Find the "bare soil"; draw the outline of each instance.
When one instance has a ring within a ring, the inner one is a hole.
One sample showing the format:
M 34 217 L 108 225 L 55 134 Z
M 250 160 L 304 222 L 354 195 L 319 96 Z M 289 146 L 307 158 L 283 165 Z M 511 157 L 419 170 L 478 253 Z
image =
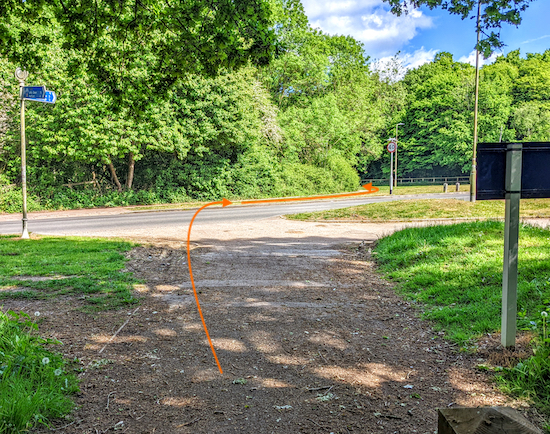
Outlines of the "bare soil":
M 512 400 L 495 389 L 490 374 L 477 368 L 480 363 L 503 363 L 528 354 L 528 339 L 519 342 L 515 352 L 505 352 L 498 346 L 500 336 L 488 336 L 481 340 L 477 354 L 461 352 L 418 317 L 420 309 L 395 294 L 392 283 L 382 280 L 370 255 L 375 237 L 366 236 L 360 241 L 361 231 L 350 237 L 330 237 L 325 233 L 346 227 L 278 221 L 259 233 L 214 241 L 211 230 L 204 228 L 191 253 L 193 270 L 204 316 L 223 370 L 220 375 L 205 335 L 191 289 L 185 248 L 181 240 L 151 242 L 130 252 L 127 267 L 145 282 L 135 289 L 141 303 L 125 310 L 87 314 L 81 310 L 80 300 L 69 298 L 46 301 L 7 300 L 3 308 L 41 313 L 40 334 L 55 337 L 64 343 L 60 349 L 68 359 L 79 358 L 81 367 L 81 392 L 74 398 L 78 408 L 67 420 L 56 421 L 53 428 L 62 433 L 96 434 L 113 432 L 141 433 L 433 433 L 437 431 L 437 408 L 453 406 L 493 406 L 510 405 L 520 409 L 532 422 L 541 427 L 542 419 L 524 403 Z M 274 229 L 286 228 L 284 237 L 273 235 Z

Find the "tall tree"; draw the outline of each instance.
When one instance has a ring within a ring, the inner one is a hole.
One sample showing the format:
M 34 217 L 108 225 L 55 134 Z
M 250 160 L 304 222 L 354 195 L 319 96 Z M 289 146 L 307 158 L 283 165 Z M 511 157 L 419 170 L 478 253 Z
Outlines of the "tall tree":
M 500 29 L 503 24 L 519 25 L 522 19 L 521 15 L 533 0 L 383 0 L 392 6 L 392 12 L 398 15 L 408 12 L 408 8 L 417 8 L 421 6 L 428 6 L 430 9 L 441 8 L 449 11 L 449 13 L 458 15 L 463 19 L 476 17 L 477 13 L 477 6 L 479 1 L 483 6 L 483 11 L 480 18 L 480 29 L 484 36 L 480 41 L 478 48 L 487 58 L 496 49 L 501 48 L 504 44 L 501 39 L 500 34 Z
M 44 63 L 43 50 L 56 38 L 55 29 L 60 22 L 65 46 L 78 50 L 83 56 L 72 60 L 82 62 L 104 83 L 107 90 L 114 96 L 122 97 L 124 90 L 138 92 L 145 97 L 160 93 L 178 79 L 190 73 L 213 74 L 221 68 L 230 68 L 244 65 L 249 61 L 261 64 L 268 62 L 275 48 L 271 8 L 269 0 L 191 0 L 187 1 L 131 0 L 110 1 L 106 0 L 0 0 L 0 54 L 31 70 L 36 70 Z M 139 77 L 132 73 L 135 68 L 141 68 L 145 62 L 149 68 L 147 76 Z

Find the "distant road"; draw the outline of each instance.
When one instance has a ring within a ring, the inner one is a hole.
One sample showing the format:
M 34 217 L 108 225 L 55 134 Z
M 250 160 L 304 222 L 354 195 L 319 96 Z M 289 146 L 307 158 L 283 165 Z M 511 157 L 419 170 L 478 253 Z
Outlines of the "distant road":
M 157 228 L 161 226 L 166 228 L 187 226 L 196 210 L 168 211 L 128 211 L 113 215 L 98 215 L 75 217 L 57 217 L 54 212 L 47 216 L 42 215 L 38 218 L 33 218 L 33 213 L 29 214 L 28 228 L 30 232 L 46 235 L 77 235 L 85 233 L 111 232 L 121 229 L 147 230 L 147 228 Z M 201 212 L 200 218 L 195 221 L 194 225 L 239 222 L 256 221 L 282 215 L 342 208 L 364 204 L 400 200 L 437 199 L 450 198 L 469 200 L 469 193 L 439 193 L 437 194 L 409 195 L 379 196 L 375 197 L 364 196 L 359 198 L 331 200 L 314 200 L 310 201 L 242 206 L 238 205 L 225 207 L 210 207 Z M 0 234 L 16 234 L 21 232 L 21 220 L 14 216 L 14 220 L 0 221 Z

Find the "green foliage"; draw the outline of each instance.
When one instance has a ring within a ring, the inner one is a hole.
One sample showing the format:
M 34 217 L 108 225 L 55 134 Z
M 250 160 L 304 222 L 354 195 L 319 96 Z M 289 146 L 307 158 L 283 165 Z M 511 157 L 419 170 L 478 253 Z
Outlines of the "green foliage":
M 500 38 L 500 31 L 502 24 L 520 25 L 521 21 L 521 15 L 533 0 L 486 0 L 480 3 L 482 4 L 479 28 L 483 35 L 477 48 L 484 53 L 485 57 L 489 57 L 494 50 L 503 47 L 504 45 Z M 432 9 L 440 7 L 449 11 L 449 13 L 458 15 L 463 19 L 476 17 L 478 2 L 470 0 L 453 0 L 449 2 L 448 0 L 383 0 L 392 6 L 392 12 L 398 15 L 408 12 L 408 7 L 419 7 L 424 5 Z
M 497 378 L 498 382 L 505 391 L 516 396 L 532 401 L 544 414 L 550 416 L 550 344 L 547 305 L 541 310 L 539 318 L 535 321 L 531 321 L 530 324 L 537 328 L 538 335 L 535 339 L 534 346 L 533 355 L 525 360 L 520 361 L 516 366 L 505 368 Z M 550 430 L 550 426 L 547 425 L 545 429 Z
M 122 271 L 126 260 L 122 254 L 133 246 L 129 243 L 121 241 L 46 237 L 35 240 L 31 243 L 4 236 L 0 238 L 0 288 L 31 288 L 24 296 L 34 298 L 47 298 L 62 294 L 77 294 L 87 303 L 89 309 L 97 309 L 116 308 L 137 302 L 132 295 L 133 284 L 137 282 L 131 274 Z M 3 291 L 0 298 L 9 298 L 22 295 L 16 291 Z M 41 275 L 40 281 L 33 278 Z
M 395 125 L 400 122 L 406 124 L 399 129 L 399 176 L 409 176 L 448 175 L 470 172 L 473 143 L 474 79 L 476 70 L 470 65 L 455 61 L 449 53 L 436 54 L 434 61 L 407 72 L 402 80 L 391 79 L 392 75 L 399 74 L 397 59 L 384 70 L 379 71 L 381 97 L 387 98 L 394 107 L 393 112 L 399 114 L 386 124 L 387 137 L 395 135 Z M 480 72 L 478 142 L 521 141 L 544 141 L 550 139 L 550 101 L 547 90 L 550 83 L 547 71 L 550 64 L 550 52 L 539 54 L 528 54 L 525 59 L 520 57 L 519 51 L 512 51 L 506 56 L 501 56 L 492 64 L 484 66 Z M 377 168 L 376 164 L 368 168 L 378 176 L 389 171 L 385 164 Z
M 44 53 L 50 44 L 62 35 L 65 48 L 73 48 L 82 54 L 74 65 L 88 65 L 93 75 L 105 84 L 110 94 L 124 101 L 123 89 L 141 93 L 146 96 L 155 95 L 164 90 L 177 79 L 191 73 L 213 74 L 221 67 L 243 66 L 250 60 L 260 64 L 268 62 L 275 47 L 270 2 L 263 0 L 225 0 L 214 2 L 195 0 L 172 4 L 153 0 L 138 2 L 122 1 L 115 3 L 107 1 L 71 1 L 29 0 L 23 2 L 1 0 L 0 8 L 0 54 L 35 70 L 44 67 Z M 142 69 L 145 64 L 151 73 L 145 76 L 135 76 L 135 69 Z M 56 27 L 58 22 L 61 26 L 58 36 L 50 30 Z
M 38 327 L 28 314 L 8 311 L 7 314 L 0 311 L 0 433 L 13 434 L 25 432 L 40 425 L 47 425 L 53 419 L 61 417 L 70 412 L 75 407 L 69 396 L 79 391 L 76 376 L 60 355 L 44 349 L 45 344 L 58 344 L 56 340 L 39 338 L 36 334 Z
M 519 363 L 514 367 L 506 369 L 498 378 L 500 384 L 505 391 L 516 396 L 531 400 L 545 415 L 550 415 L 550 346 L 546 345 L 542 345 L 537 347 L 535 355 Z
M 480 335 L 500 330 L 502 284 L 503 224 L 495 222 L 479 222 L 447 226 L 407 229 L 382 239 L 377 248 L 381 268 L 389 278 L 397 282 L 399 290 L 410 299 L 423 305 L 425 318 L 435 321 L 437 328 L 445 331 L 447 337 L 463 345 L 470 344 Z M 550 255 L 549 232 L 543 229 L 522 225 L 519 238 L 518 281 L 518 308 L 521 313 L 518 323 L 520 328 L 532 329 L 531 321 L 539 320 L 541 309 L 547 309 L 550 304 L 550 283 L 546 277 L 550 270 Z
M 86 3 L 64 2 L 64 13 L 48 0 L 28 0 L 22 3 L 0 0 L 0 54 L 0 145 L 0 210 L 10 212 L 19 210 L 18 186 L 20 174 L 17 86 L 9 59 L 27 59 L 33 68 L 29 84 L 44 83 L 59 94 L 57 105 L 27 103 L 27 176 L 32 210 L 218 199 L 222 196 L 238 198 L 291 194 L 302 195 L 356 189 L 358 171 L 373 178 L 388 175 L 388 153 L 383 151 L 388 138 L 395 135 L 395 124 L 404 123 L 399 129 L 399 176 L 448 175 L 469 172 L 472 144 L 474 67 L 453 60 L 449 53 L 439 53 L 433 61 L 407 73 L 399 64 L 399 57 L 371 72 L 362 45 L 351 37 L 329 35 L 311 28 L 299 0 L 256 0 L 252 3 L 225 1 L 207 5 L 198 0 L 182 5 L 159 4 L 155 1 L 133 5 L 100 3 L 102 14 L 83 14 Z M 479 141 L 547 140 L 550 133 L 549 53 L 535 54 L 522 58 L 517 50 L 481 69 Z M 26 49 L 9 46 L 9 42 L 33 40 Z M 220 20 L 238 12 L 244 15 L 227 23 Z M 505 22 L 515 19 L 499 6 Z M 185 18 L 169 15 L 185 11 Z M 259 65 L 274 54 L 269 65 Z
M 407 114 L 403 119 L 401 146 L 399 155 L 400 161 L 400 172 L 404 174 L 409 172 L 426 173 L 439 166 L 444 167 L 451 172 L 460 173 L 467 165 L 471 157 L 468 153 L 472 142 L 472 132 L 471 125 L 473 114 L 473 69 L 470 65 L 455 62 L 450 53 L 439 53 L 433 63 L 429 63 L 409 72 L 404 79 L 404 84 L 408 90 Z

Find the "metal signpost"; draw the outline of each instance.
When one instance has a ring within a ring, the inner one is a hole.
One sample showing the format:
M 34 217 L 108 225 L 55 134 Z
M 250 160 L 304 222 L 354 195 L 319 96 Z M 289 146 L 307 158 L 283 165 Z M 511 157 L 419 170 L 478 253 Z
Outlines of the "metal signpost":
M 393 156 L 397 149 L 397 143 L 395 138 L 390 138 L 389 142 L 388 143 L 387 148 L 390 153 L 391 158 L 390 159 L 390 194 L 393 194 Z
M 505 199 L 505 218 L 502 296 L 501 342 L 504 347 L 515 346 L 515 342 L 517 327 L 517 301 L 519 227 L 520 223 L 519 210 L 521 198 L 550 198 L 550 178 L 547 171 L 550 166 L 550 143 L 492 143 L 490 144 L 479 144 L 477 150 L 477 178 L 475 195 L 477 200 L 484 200 Z
M 22 232 L 21 239 L 29 239 L 29 235 L 27 225 L 27 200 L 26 163 L 26 148 L 25 125 L 25 100 L 47 103 L 55 103 L 57 98 L 55 92 L 46 90 L 45 86 L 25 86 L 25 80 L 28 78 L 29 72 L 17 68 L 15 72 L 15 78 L 20 82 L 20 91 L 21 109 L 20 113 L 21 131 L 21 170 L 22 192 Z

